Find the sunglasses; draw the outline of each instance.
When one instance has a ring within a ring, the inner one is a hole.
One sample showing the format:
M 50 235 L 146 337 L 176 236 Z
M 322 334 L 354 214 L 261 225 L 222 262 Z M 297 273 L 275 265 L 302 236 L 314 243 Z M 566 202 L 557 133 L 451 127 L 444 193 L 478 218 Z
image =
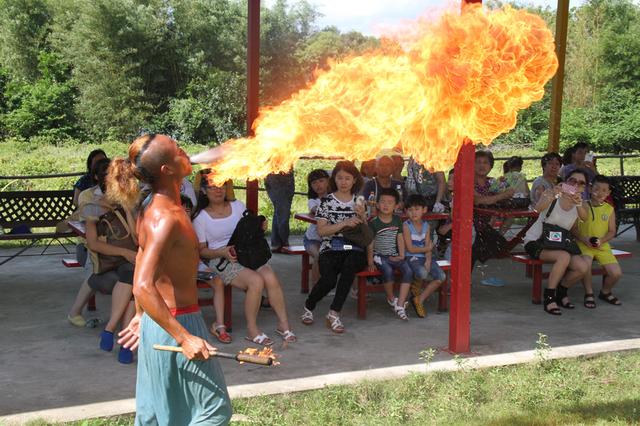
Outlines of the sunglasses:
M 586 186 L 587 182 L 583 180 L 578 180 L 574 178 L 571 178 L 567 180 L 567 184 L 568 183 L 574 186 L 579 186 L 583 187 Z

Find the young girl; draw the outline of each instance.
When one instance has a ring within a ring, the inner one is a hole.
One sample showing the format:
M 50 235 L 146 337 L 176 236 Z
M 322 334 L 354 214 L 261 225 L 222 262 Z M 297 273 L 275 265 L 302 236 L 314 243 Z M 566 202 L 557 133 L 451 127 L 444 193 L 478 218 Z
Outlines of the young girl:
M 337 284 L 336 293 L 326 318 L 326 324 L 334 333 L 343 333 L 345 330 L 340 318 L 340 312 L 351 287 L 356 274 L 363 269 L 366 264 L 365 248 L 346 242 L 342 234 L 344 228 L 358 226 L 366 222 L 366 212 L 363 204 L 356 204 L 356 196 L 362 185 L 362 178 L 358 170 L 351 161 L 339 161 L 332 172 L 330 183 L 333 192 L 323 199 L 316 212 L 318 234 L 323 238 L 320 248 L 319 263 L 320 278 L 310 293 L 305 303 L 304 310 L 301 320 L 306 325 L 311 325 L 314 321 L 313 312 L 318 302 L 324 298 Z
M 327 196 L 329 187 L 329 175 L 324 169 L 315 169 L 309 173 L 307 180 L 308 184 L 308 208 L 311 215 L 315 216 L 317 209 L 320 205 L 322 199 Z M 319 280 L 319 268 L 318 264 L 320 247 L 322 239 L 318 234 L 316 224 L 311 224 L 304 235 L 303 242 L 305 249 L 309 254 L 313 260 L 311 273 L 312 283 L 312 287 Z

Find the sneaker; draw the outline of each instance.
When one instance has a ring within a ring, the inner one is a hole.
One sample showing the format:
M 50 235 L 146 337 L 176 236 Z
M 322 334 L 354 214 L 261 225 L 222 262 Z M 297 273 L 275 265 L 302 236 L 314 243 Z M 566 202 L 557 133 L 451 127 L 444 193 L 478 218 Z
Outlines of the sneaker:
M 112 332 L 109 332 L 105 330 L 103 330 L 100 335 L 100 341 L 99 346 L 103 351 L 107 351 L 108 352 L 112 351 L 114 343 L 114 336 Z
M 505 285 L 505 281 L 499 278 L 494 277 L 490 277 L 481 281 L 482 286 L 483 285 L 497 287 L 501 287 Z
M 122 363 L 123 364 L 131 364 L 133 361 L 133 352 L 130 350 L 123 347 L 121 347 L 118 356 L 118 362 Z

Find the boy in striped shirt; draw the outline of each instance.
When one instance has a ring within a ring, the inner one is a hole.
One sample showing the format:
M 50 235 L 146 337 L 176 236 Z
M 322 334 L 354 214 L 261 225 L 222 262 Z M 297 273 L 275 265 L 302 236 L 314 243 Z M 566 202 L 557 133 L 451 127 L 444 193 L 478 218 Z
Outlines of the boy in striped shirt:
M 383 283 L 388 303 L 400 319 L 407 321 L 406 304 L 413 275 L 412 271 L 405 259 L 405 247 L 402 235 L 403 229 L 401 218 L 393 214 L 400 201 L 400 196 L 396 190 L 391 188 L 380 188 L 378 192 L 377 205 L 377 216 L 370 221 L 369 225 L 374 234 L 374 241 L 368 246 L 368 269 L 373 272 L 378 268 L 383 275 Z M 398 298 L 394 294 L 394 271 L 400 271 L 401 281 Z

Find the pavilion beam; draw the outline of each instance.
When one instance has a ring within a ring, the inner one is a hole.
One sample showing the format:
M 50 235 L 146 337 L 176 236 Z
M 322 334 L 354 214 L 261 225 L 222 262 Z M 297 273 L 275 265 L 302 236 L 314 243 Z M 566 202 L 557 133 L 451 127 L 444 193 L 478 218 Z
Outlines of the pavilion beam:
M 250 137 L 254 135 L 253 124 L 258 115 L 259 107 L 259 79 L 260 39 L 260 0 L 248 0 L 248 28 L 247 51 L 247 133 Z M 247 208 L 257 213 L 258 211 L 258 180 L 247 181 L 246 188 L 246 204 Z
M 555 37 L 556 53 L 558 61 L 558 68 L 553 80 L 552 87 L 551 111 L 550 115 L 549 136 L 547 152 L 559 152 L 559 147 L 561 124 L 564 77 L 564 72 L 568 26 L 569 6 L 569 0 L 558 0 L 556 19 L 556 30 Z

